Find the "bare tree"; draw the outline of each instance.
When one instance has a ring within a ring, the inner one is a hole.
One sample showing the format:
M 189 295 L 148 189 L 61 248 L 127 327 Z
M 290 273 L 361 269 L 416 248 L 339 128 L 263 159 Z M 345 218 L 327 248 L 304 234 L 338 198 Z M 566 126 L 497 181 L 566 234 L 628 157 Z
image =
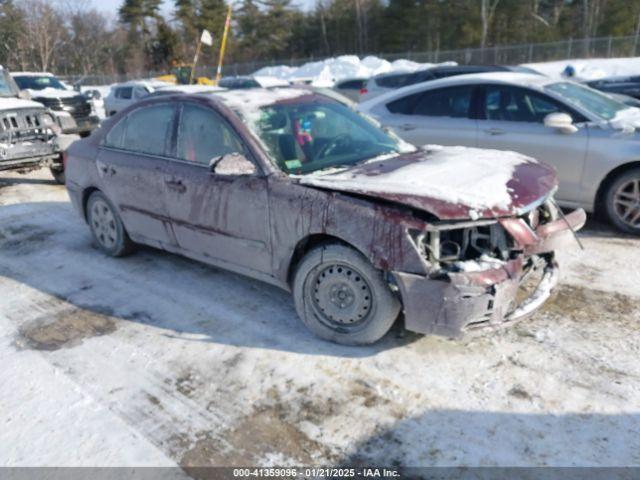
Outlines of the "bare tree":
M 20 43 L 24 46 L 28 62 L 40 70 L 47 71 L 52 68 L 54 56 L 66 41 L 66 29 L 63 17 L 60 12 L 51 6 L 51 2 L 44 0 L 23 0 L 20 3 L 25 15 L 24 29 Z M 24 57 L 20 63 L 25 64 Z
M 489 27 L 494 16 L 495 12 L 500 0 L 481 0 L 480 9 L 481 7 L 481 20 L 482 24 L 481 37 L 480 47 L 483 48 L 486 46 L 487 39 L 488 37 Z

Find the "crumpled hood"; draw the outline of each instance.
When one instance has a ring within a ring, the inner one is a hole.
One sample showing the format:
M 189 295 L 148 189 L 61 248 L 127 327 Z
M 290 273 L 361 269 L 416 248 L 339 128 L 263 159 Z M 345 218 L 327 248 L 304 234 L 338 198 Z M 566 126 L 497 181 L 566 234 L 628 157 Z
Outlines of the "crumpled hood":
M 338 172 L 325 171 L 300 177 L 301 184 L 342 192 L 358 194 L 399 203 L 428 212 L 443 220 L 455 220 L 499 217 L 522 213 L 532 204 L 548 196 L 558 186 L 554 168 L 517 153 L 497 150 L 427 145 L 416 152 L 387 158 L 375 159 Z

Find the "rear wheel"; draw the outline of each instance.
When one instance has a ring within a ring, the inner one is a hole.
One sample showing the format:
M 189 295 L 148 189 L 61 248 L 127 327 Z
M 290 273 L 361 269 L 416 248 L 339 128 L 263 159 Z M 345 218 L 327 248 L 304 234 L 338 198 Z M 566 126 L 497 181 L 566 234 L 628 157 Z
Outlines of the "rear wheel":
M 349 247 L 337 244 L 329 244 L 314 248 L 306 255 L 298 266 L 294 278 L 293 293 L 297 311 L 303 322 L 312 333 L 326 340 L 347 345 L 371 344 L 377 341 L 387 333 L 397 318 L 400 310 L 400 302 L 391 291 L 381 271 L 375 269 L 364 256 Z
M 87 218 L 93 237 L 102 251 L 111 256 L 116 257 L 125 255 L 131 252 L 133 248 L 133 243 L 130 239 L 118 214 L 117 211 L 105 195 L 96 190 L 89 198 L 87 204 Z
M 609 186 L 606 192 L 605 201 L 606 213 L 611 223 L 619 229 L 625 232 L 637 235 L 640 235 L 640 168 L 634 168 L 618 176 Z

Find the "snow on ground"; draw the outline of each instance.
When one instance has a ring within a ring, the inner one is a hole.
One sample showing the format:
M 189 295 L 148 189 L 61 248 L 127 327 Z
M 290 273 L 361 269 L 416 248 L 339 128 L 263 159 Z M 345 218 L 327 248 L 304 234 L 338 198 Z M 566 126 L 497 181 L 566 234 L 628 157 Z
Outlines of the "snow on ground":
M 531 63 L 522 65 L 532 68 L 548 76 L 556 78 L 560 78 L 563 72 L 567 66 L 572 66 L 575 71 L 575 79 L 585 81 L 608 77 L 632 75 L 640 75 L 640 57 L 631 57 L 629 58 L 583 59 L 572 59 L 549 62 Z
M 89 232 L 70 205 L 64 188 L 52 183 L 46 170 L 23 175 L 12 172 L 0 174 L 0 292 L 0 465 L 220 465 L 361 463 L 415 465 L 640 465 L 640 345 L 638 339 L 640 239 L 624 237 L 593 221 L 580 236 L 587 249 L 563 252 L 564 279 L 553 298 L 534 317 L 511 328 L 455 340 L 393 332 L 371 347 L 340 347 L 314 338 L 301 326 L 289 295 L 271 286 L 146 247 L 129 257 L 113 260 L 92 247 Z
M 311 81 L 313 85 L 321 87 L 331 87 L 337 81 L 349 78 L 368 78 L 375 75 L 395 71 L 414 71 L 418 69 L 431 67 L 442 64 L 424 63 L 418 63 L 408 60 L 397 60 L 392 62 L 373 56 L 369 56 L 362 59 L 354 55 L 346 55 L 344 56 L 334 57 L 319 61 L 306 63 L 299 67 L 292 67 L 284 65 L 265 67 L 255 72 L 254 75 L 262 75 L 275 77 L 292 82 Z M 445 62 L 446 65 L 455 65 L 455 62 Z

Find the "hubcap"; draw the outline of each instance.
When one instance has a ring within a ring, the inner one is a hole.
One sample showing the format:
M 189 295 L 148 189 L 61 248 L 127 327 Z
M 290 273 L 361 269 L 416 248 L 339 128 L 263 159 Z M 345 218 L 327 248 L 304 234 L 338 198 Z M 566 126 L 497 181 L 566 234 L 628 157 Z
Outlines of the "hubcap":
M 327 323 L 334 326 L 354 326 L 363 322 L 370 313 L 372 304 L 372 296 L 370 286 L 360 274 L 351 268 L 343 265 L 335 264 L 324 267 L 315 277 L 312 294 L 317 313 Z
M 96 200 L 93 204 L 91 211 L 91 225 L 96 237 L 102 246 L 108 249 L 113 248 L 116 243 L 118 234 L 114 215 L 110 207 L 103 200 Z
M 614 207 L 616 213 L 622 222 L 635 228 L 640 228 L 640 179 L 633 179 L 620 186 L 615 193 L 614 198 Z

